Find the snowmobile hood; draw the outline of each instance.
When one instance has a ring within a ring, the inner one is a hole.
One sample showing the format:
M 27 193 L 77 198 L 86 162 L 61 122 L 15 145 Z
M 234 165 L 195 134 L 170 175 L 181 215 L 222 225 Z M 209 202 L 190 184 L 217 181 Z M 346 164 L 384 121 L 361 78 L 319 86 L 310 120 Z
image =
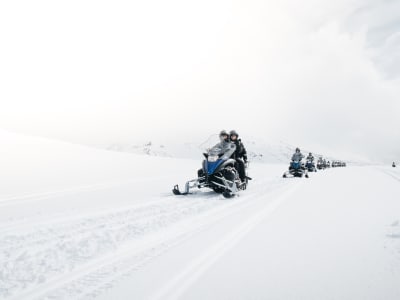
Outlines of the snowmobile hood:
M 221 159 L 216 160 L 218 161 L 212 162 L 207 161 L 206 165 L 207 169 L 208 176 L 209 175 L 210 175 L 214 173 L 217 169 L 223 162 L 223 160 Z

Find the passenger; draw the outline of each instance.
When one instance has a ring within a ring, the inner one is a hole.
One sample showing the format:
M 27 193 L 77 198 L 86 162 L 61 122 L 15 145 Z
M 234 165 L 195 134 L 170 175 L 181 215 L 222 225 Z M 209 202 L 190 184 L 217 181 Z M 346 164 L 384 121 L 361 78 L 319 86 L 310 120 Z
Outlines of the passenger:
M 239 176 L 242 182 L 246 182 L 246 177 L 245 166 L 247 162 L 247 152 L 243 144 L 239 138 L 239 137 L 238 133 L 234 130 L 230 130 L 230 140 L 236 147 L 236 149 L 232 156 L 232 158 L 236 160 L 236 167 L 239 173 Z

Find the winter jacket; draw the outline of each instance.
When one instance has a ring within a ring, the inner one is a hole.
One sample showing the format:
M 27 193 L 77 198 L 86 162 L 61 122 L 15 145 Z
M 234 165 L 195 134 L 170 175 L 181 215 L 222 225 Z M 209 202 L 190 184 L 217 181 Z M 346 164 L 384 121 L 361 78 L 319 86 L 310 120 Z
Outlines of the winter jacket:
M 300 152 L 295 152 L 292 156 L 292 161 L 298 161 L 300 162 L 304 157 L 304 155 Z
M 237 140 L 231 142 L 236 145 L 236 149 L 233 155 L 232 154 L 232 158 L 237 159 L 243 159 L 246 163 L 247 161 L 247 152 L 242 142 L 241 143 L 241 139 L 237 139 Z
M 306 159 L 306 160 L 310 160 L 312 163 L 314 161 L 314 157 L 311 155 L 312 156 L 308 155 Z

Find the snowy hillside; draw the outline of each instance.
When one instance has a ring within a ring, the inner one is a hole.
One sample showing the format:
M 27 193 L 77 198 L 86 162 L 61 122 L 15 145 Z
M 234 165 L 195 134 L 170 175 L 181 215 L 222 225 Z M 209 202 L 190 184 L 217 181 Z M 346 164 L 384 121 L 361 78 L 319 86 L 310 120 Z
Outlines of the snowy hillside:
M 154 156 L 184 158 L 201 159 L 201 153 L 206 151 L 207 148 L 217 143 L 218 139 L 216 135 L 211 138 L 201 143 L 196 144 L 194 143 L 168 144 L 163 143 L 163 144 L 149 141 L 142 144 L 114 144 L 102 147 L 108 150 L 140 154 L 144 154 Z M 287 162 L 291 154 L 295 147 L 281 143 L 274 145 L 262 143 L 262 144 L 252 141 L 247 141 L 245 145 L 247 149 L 249 158 L 251 161 L 276 163 L 283 162 Z
M 97 147 L 112 151 L 123 152 L 154 156 L 179 158 L 202 159 L 201 153 L 206 152 L 206 149 L 219 142 L 217 135 L 211 135 L 205 140 L 198 143 L 189 142 L 179 143 L 158 143 L 154 141 L 150 141 L 142 143 L 134 143 L 130 144 L 122 143 L 116 143 L 109 145 L 102 145 Z M 267 142 L 262 139 L 258 139 L 250 137 L 243 140 L 248 153 L 249 160 L 253 162 L 270 163 L 288 163 L 294 151 L 298 147 L 282 141 L 271 139 Z M 329 153 L 317 152 L 313 149 L 308 149 L 302 149 L 304 154 L 311 152 L 317 157 L 321 156 L 331 161 L 336 160 L 347 160 L 345 161 L 363 165 L 369 162 L 357 157 L 346 155 L 345 157 Z
M 310 174 L 310 178 L 282 179 L 282 175 L 288 164 L 251 163 L 249 173 L 253 178 L 247 190 L 229 200 L 209 190 L 195 190 L 194 195 L 174 196 L 171 192 L 172 187 L 194 177 L 200 165 L 200 159 L 182 159 L 108 151 L 44 139 L 17 135 L 0 130 L 0 181 L 0 299 L 95 299 L 100 300 L 119 299 L 394 299 L 400 298 L 400 184 L 400 169 L 387 166 L 372 166 L 337 168 Z

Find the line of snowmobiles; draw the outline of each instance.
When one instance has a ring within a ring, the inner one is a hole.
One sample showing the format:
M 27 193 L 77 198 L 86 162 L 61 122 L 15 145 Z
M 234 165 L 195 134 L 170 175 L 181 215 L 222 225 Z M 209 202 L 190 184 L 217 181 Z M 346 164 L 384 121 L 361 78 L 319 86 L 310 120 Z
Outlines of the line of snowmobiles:
M 294 177 L 303 177 L 309 178 L 308 172 L 317 172 L 316 166 L 315 166 L 314 162 L 310 159 L 304 163 L 300 161 L 295 160 L 291 162 L 287 171 L 283 174 L 283 178 Z
M 332 162 L 331 166 L 334 167 L 346 167 L 346 163 L 342 161 L 341 161 L 336 160 Z
M 322 169 L 340 167 L 346 167 L 346 163 L 342 161 L 336 160 L 332 161 L 332 164 L 330 161 L 326 161 L 325 159 L 320 158 L 317 163 L 317 169 L 322 170 Z
M 174 195 L 185 195 L 192 194 L 192 189 L 197 188 L 207 188 L 211 189 L 215 192 L 221 194 L 226 198 L 230 198 L 236 195 L 237 193 L 246 189 L 251 178 L 248 175 L 248 163 L 246 164 L 245 173 L 245 180 L 240 178 L 237 166 L 237 161 L 231 157 L 235 151 L 235 147 L 231 144 L 227 144 L 225 149 L 220 143 L 205 152 L 202 164 L 202 168 L 197 171 L 197 178 L 187 181 L 183 191 L 180 190 L 178 185 L 175 185 L 172 191 Z M 288 169 L 283 175 L 284 178 L 291 177 L 309 177 L 308 173 L 331 167 L 330 162 L 320 158 L 315 166 L 313 159 L 307 159 L 305 163 L 295 160 L 291 161 Z M 333 167 L 337 166 L 335 161 L 332 165 Z M 345 166 L 345 163 L 341 163 L 340 166 Z
M 241 181 L 236 165 L 236 160 L 231 158 L 231 157 L 236 148 L 233 147 L 229 149 L 222 149 L 220 146 L 216 145 L 203 154 L 205 158 L 202 163 L 202 168 L 198 172 L 198 177 L 192 180 L 186 182 L 184 191 L 180 191 L 178 185 L 174 185 L 173 192 L 176 195 L 185 195 L 190 194 L 191 189 L 196 187 L 200 189 L 205 187 L 213 190 L 217 193 L 221 194 L 226 198 L 231 198 L 240 191 L 247 189 L 248 181 L 252 179 L 247 175 L 248 163 L 245 169 L 246 175 L 245 180 Z
M 318 170 L 322 170 L 328 168 L 332 167 L 331 166 L 330 162 L 320 158 L 317 163 L 317 168 Z
M 303 177 L 309 178 L 308 172 L 316 172 L 319 170 L 323 170 L 328 168 L 341 167 L 346 167 L 346 163 L 342 161 L 336 160 L 331 162 L 324 159 L 320 157 L 315 165 L 313 159 L 307 159 L 305 163 L 298 161 L 293 161 L 291 162 L 288 170 L 283 175 L 284 178 L 291 177 Z

